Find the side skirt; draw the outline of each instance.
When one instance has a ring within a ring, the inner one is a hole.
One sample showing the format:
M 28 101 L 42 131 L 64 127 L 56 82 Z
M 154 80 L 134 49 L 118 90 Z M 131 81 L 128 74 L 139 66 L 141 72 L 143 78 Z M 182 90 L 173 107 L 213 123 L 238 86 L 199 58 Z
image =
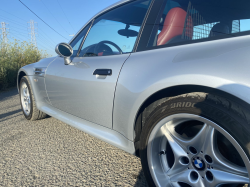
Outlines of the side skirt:
M 45 104 L 41 104 L 39 108 L 39 110 L 59 120 L 91 135 L 118 148 L 119 148 L 131 154 L 135 155 L 135 151 L 134 142 L 131 141 L 126 138 L 121 134 L 113 130 L 108 128 L 85 120 L 74 116 L 72 115 L 57 109 L 52 106 Z

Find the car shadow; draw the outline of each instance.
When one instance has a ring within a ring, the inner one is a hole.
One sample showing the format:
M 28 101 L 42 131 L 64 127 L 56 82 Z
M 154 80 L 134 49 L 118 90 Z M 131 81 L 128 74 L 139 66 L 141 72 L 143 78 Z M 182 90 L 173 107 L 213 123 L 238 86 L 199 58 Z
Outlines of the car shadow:
M 18 113 L 22 111 L 21 109 L 16 109 L 18 110 L 11 111 L 6 113 L 0 114 L 0 119 L 14 114 Z
M 12 97 L 18 94 L 18 92 L 17 88 L 13 87 L 14 88 L 11 88 L 5 91 L 1 91 L 0 94 L 0 101 L 3 101 L 10 97 Z
M 148 187 L 148 185 L 146 179 L 142 170 L 141 170 L 139 174 L 136 176 L 135 175 L 136 179 L 137 179 L 135 184 L 134 187 Z
M 6 121 L 1 119 L 8 117 L 9 116 L 11 116 L 18 113 L 23 111 L 20 109 L 16 109 L 18 110 L 11 111 L 6 113 L 0 114 L 0 122 Z M 13 117 L 9 117 L 11 118 Z

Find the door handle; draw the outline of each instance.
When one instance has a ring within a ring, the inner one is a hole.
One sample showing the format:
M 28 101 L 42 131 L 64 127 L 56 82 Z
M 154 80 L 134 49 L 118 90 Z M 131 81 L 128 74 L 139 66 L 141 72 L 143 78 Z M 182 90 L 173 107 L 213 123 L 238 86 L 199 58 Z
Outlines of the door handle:
M 93 73 L 93 75 L 97 75 L 110 76 L 112 75 L 112 70 L 110 69 L 96 69 Z

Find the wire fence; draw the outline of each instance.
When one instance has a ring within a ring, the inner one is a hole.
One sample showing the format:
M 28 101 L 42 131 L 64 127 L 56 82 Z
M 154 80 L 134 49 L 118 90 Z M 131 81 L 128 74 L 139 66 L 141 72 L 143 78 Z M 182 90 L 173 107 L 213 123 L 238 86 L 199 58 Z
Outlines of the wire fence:
M 211 36 L 214 36 L 215 34 L 212 30 L 213 26 L 220 22 L 207 23 L 207 22 L 203 17 L 195 8 L 191 3 L 190 1 L 187 10 L 187 14 L 185 22 L 184 29 L 182 35 L 182 39 L 190 40 L 194 40 L 207 38 Z M 240 32 L 240 20 L 236 20 L 232 22 L 232 32 L 230 33 L 236 33 Z M 228 34 L 226 33 L 221 33 L 224 34 Z

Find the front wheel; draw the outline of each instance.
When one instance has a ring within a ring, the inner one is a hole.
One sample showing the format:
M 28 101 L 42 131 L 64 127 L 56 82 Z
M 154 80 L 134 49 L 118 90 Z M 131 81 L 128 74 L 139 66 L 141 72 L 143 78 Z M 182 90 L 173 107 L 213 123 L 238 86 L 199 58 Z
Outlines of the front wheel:
M 24 115 L 27 120 L 33 120 L 31 121 L 42 119 L 46 117 L 47 115 L 41 111 L 37 109 L 33 93 L 28 79 L 27 76 L 23 76 L 20 82 L 19 92 L 21 105 L 23 112 Z
M 142 165 L 145 175 L 150 186 L 179 187 L 215 187 L 219 186 L 230 187 L 239 187 L 248 186 L 250 166 L 249 161 L 249 147 L 250 141 L 249 134 L 250 132 L 246 116 L 248 112 L 245 108 L 234 102 L 217 96 L 201 93 L 192 93 L 171 98 L 157 107 L 149 116 L 143 128 L 140 140 L 140 153 Z

